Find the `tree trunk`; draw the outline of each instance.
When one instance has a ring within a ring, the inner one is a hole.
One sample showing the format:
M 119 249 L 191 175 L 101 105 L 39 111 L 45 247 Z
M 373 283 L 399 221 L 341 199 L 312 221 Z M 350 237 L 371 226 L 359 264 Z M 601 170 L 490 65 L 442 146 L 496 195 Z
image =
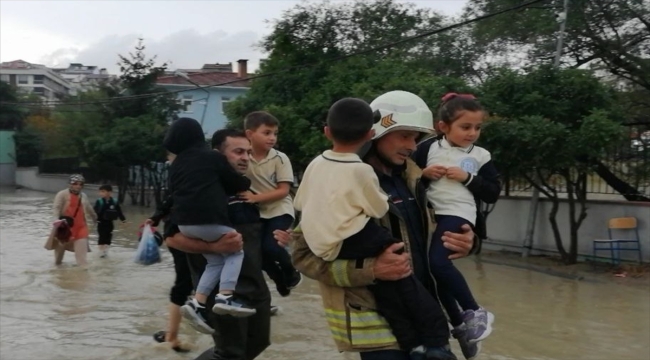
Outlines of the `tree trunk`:
M 140 175 L 139 180 L 140 178 L 139 191 L 140 189 L 139 203 L 140 207 L 145 205 L 145 193 L 146 183 L 145 174 L 145 170 L 144 166 L 140 166 Z
M 552 206 L 551 210 L 549 214 L 549 220 L 551 224 L 552 229 L 556 246 L 562 258 L 566 263 L 568 255 L 563 245 L 561 234 L 558 226 L 556 217 L 558 212 L 559 206 L 559 200 L 556 196 L 548 199 L 552 201 Z
M 134 168 L 133 167 L 129 167 L 129 196 L 131 200 L 131 205 L 136 206 L 137 204 L 137 179 L 136 172 L 134 171 L 130 171 Z
M 158 163 L 150 169 L 150 182 L 153 186 L 153 190 L 155 206 L 157 208 L 159 207 L 162 201 L 162 196 L 161 192 L 162 192 L 161 188 L 162 180 L 162 173 L 159 168 Z
M 579 239 L 578 235 L 578 231 L 584 220 L 587 216 L 586 209 L 586 182 L 587 174 L 580 171 L 575 182 L 572 181 L 570 171 L 567 170 L 562 174 L 567 185 L 567 190 L 569 210 L 570 244 L 568 256 L 564 261 L 568 265 L 577 263 L 578 255 L 578 243 Z M 576 218 L 576 201 L 580 206 L 580 211 Z
M 596 167 L 595 171 L 608 185 L 623 196 L 629 201 L 633 201 L 650 202 L 650 198 L 640 193 L 637 189 L 618 177 L 614 173 L 610 171 L 608 167 L 598 160 L 593 162 Z
M 128 185 L 128 172 L 123 168 L 121 167 L 117 169 L 118 173 L 118 180 L 117 178 L 118 186 L 118 192 L 119 190 L 118 199 L 118 203 L 123 204 L 126 197 Z
M 568 252 L 567 257 L 563 257 L 565 264 L 569 265 L 577 263 L 577 246 L 578 238 L 575 214 L 575 202 L 574 191 L 575 189 L 569 171 L 566 171 L 563 175 L 565 179 L 568 198 L 569 213 L 570 239 L 569 254 Z

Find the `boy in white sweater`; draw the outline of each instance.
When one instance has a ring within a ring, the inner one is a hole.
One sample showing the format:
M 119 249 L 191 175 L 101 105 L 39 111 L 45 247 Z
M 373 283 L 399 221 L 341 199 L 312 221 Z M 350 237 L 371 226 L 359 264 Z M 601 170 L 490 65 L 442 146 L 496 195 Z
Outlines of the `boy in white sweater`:
M 300 227 L 310 248 L 317 256 L 329 261 L 340 259 L 361 259 L 375 257 L 397 241 L 390 232 L 371 219 L 383 217 L 389 209 L 388 197 L 380 188 L 377 175 L 372 167 L 361 160 L 357 152 L 373 135 L 372 126 L 378 120 L 369 105 L 361 99 L 346 98 L 336 102 L 329 110 L 325 135 L 333 144 L 333 148 L 314 159 L 307 168 L 294 201 L 295 208 L 302 212 Z M 430 294 L 413 275 L 397 281 L 379 281 L 369 288 L 375 297 L 379 311 L 387 320 L 401 347 L 410 352 L 412 360 L 429 359 L 440 359 L 437 355 L 438 348 L 429 341 L 435 338 L 436 315 L 432 310 L 436 307 L 435 301 Z

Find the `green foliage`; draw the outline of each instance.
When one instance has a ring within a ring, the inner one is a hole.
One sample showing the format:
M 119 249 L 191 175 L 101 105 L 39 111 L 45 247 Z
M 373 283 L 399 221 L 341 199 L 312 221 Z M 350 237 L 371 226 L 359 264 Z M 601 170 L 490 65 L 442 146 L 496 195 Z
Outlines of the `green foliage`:
M 619 144 L 623 134 L 615 96 L 612 92 L 594 78 L 589 72 L 581 70 L 559 70 L 543 67 L 524 74 L 506 70 L 487 80 L 482 89 L 487 107 L 495 112 L 496 117 L 486 124 L 480 143 L 491 151 L 497 165 L 511 177 L 522 177 L 552 201 L 553 205 L 549 216 L 558 249 L 568 264 L 577 261 L 577 231 L 586 216 L 586 197 L 585 180 L 587 175 L 593 172 L 593 163 L 604 158 L 607 151 Z M 565 251 L 555 217 L 557 212 L 560 199 L 559 192 L 566 190 L 569 208 L 571 242 L 569 252 Z
M 433 106 L 446 91 L 469 91 L 462 77 L 471 67 L 471 53 L 460 54 L 453 31 L 392 49 L 325 63 L 321 66 L 304 68 L 304 65 L 337 58 L 357 51 L 363 51 L 382 44 L 399 40 L 411 35 L 443 26 L 447 20 L 430 10 L 418 9 L 414 5 L 383 0 L 374 2 L 336 3 L 303 3 L 295 6 L 274 23 L 274 30 L 260 45 L 270 55 L 261 68 L 262 74 L 293 69 L 280 75 L 254 80 L 250 92 L 230 103 L 226 109 L 230 127 L 240 127 L 246 114 L 258 110 L 268 110 L 281 121 L 279 140 L 280 149 L 288 154 L 298 170 L 303 169 L 313 157 L 328 146 L 322 132 L 329 106 L 342 97 L 353 96 L 370 101 L 384 92 L 399 89 L 413 92 L 428 100 Z
M 15 132 L 14 137 L 16 152 L 16 162 L 18 167 L 27 167 L 38 166 L 41 157 L 43 152 L 43 140 L 40 134 L 32 129 L 28 128 Z
M 104 85 L 95 91 L 86 92 L 56 108 L 56 116 L 67 135 L 67 146 L 76 150 L 82 161 L 99 174 L 111 174 L 121 190 L 125 190 L 128 184 L 127 169 L 134 166 L 152 170 L 153 162 L 162 162 L 165 158 L 162 141 L 169 122 L 174 119 L 179 108 L 174 94 L 156 86 L 156 78 L 166 70 L 166 64 L 156 66 L 155 57 L 147 58 L 144 52 L 145 48 L 141 39 L 134 51 L 128 57 L 119 55 L 122 74 L 118 81 Z M 140 189 L 139 203 L 144 206 L 144 181 Z M 156 203 L 160 201 L 160 189 L 154 189 L 156 196 Z M 161 94 L 154 97 L 150 96 L 134 97 L 154 93 Z M 127 191 L 120 192 L 121 201 Z
M 300 85 L 305 89 L 300 93 L 280 99 L 276 85 L 271 79 L 267 82 L 257 81 L 246 95 L 231 103 L 226 112 L 232 127 L 241 127 L 244 116 L 249 112 L 262 109 L 269 111 L 281 120 L 279 142 L 281 149 L 289 155 L 297 169 L 302 169 L 314 156 L 328 147 L 328 143 L 321 133 L 326 120 L 327 112 L 332 103 L 343 97 L 355 97 L 362 98 L 369 102 L 382 93 L 398 89 L 409 91 L 431 100 L 430 104 L 435 104 L 437 99 L 450 90 L 459 91 L 468 91 L 469 87 L 461 80 L 456 78 L 436 77 L 422 70 L 414 69 L 406 65 L 401 61 L 392 58 L 375 60 L 363 56 L 335 63 L 325 69 L 315 85 L 308 85 L 309 78 L 302 78 L 305 83 Z
M 26 114 L 19 106 L 10 103 L 18 103 L 19 96 L 15 87 L 3 81 L 0 81 L 0 130 L 14 130 L 22 127 L 22 120 Z
M 120 66 L 122 73 L 118 82 L 100 87 L 97 91 L 81 93 L 77 99 L 58 107 L 58 116 L 69 134 L 70 146 L 77 148 L 82 160 L 94 168 L 108 167 L 127 167 L 164 159 L 164 153 L 161 149 L 161 135 L 165 130 L 168 122 L 174 118 L 178 107 L 173 94 L 162 95 L 154 97 L 131 98 L 134 96 L 153 93 L 165 94 L 165 90 L 155 86 L 156 78 L 166 69 L 166 64 L 155 66 L 155 57 L 147 59 L 144 53 L 145 48 L 140 39 L 135 53 L 131 53 L 129 58 L 120 55 Z M 94 103 L 79 108 L 75 103 Z M 123 101 L 118 100 L 123 97 Z
M 24 167 L 33 166 L 37 166 L 44 150 L 44 142 L 41 133 L 30 127 L 25 127 L 24 124 L 25 117 L 32 111 L 15 104 L 22 101 L 34 101 L 34 98 L 24 94 L 19 93 L 17 88 L 3 81 L 0 81 L 0 130 L 16 130 L 14 138 L 16 149 L 16 160 L 17 166 Z
M 559 71 L 547 65 L 534 68 L 529 68 L 527 73 L 506 69 L 501 70 L 487 80 L 481 87 L 482 96 L 481 100 L 495 115 L 516 118 L 525 116 L 536 115 L 567 125 L 575 126 L 580 123 L 582 118 L 592 113 L 594 109 L 607 109 L 611 114 L 613 120 L 623 122 L 622 111 L 618 104 L 618 97 L 612 88 L 603 85 L 591 72 L 577 69 L 567 69 Z
M 87 138 L 84 143 L 85 151 L 88 155 L 87 160 L 89 164 L 108 164 L 118 167 L 127 167 L 135 165 L 147 165 L 152 161 L 164 159 L 165 153 L 161 145 L 166 131 L 166 126 L 161 125 L 153 115 L 143 115 L 134 119 L 130 117 L 115 119 L 111 127 L 102 132 L 95 133 Z

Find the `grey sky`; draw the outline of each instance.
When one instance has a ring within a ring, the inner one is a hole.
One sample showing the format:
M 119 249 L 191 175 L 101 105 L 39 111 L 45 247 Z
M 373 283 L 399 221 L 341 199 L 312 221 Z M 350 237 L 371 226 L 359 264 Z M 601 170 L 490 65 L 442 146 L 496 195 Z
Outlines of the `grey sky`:
M 71 61 L 108 68 L 113 73 L 117 73 L 117 54 L 125 54 L 132 50 L 139 36 L 144 38 L 148 54 L 158 54 L 158 60 L 170 62 L 170 68 L 197 68 L 206 63 L 225 63 L 244 58 L 250 60 L 252 69 L 256 68 L 258 61 L 264 55 L 252 46 L 271 30 L 265 20 L 279 18 L 283 11 L 292 7 L 300 1 L 253 0 L 155 1 L 54 1 L 0 0 L 0 61 L 22 60 L 52 66 L 67 66 Z M 459 14 L 467 0 L 418 0 L 410 1 L 421 7 L 429 7 L 448 15 Z

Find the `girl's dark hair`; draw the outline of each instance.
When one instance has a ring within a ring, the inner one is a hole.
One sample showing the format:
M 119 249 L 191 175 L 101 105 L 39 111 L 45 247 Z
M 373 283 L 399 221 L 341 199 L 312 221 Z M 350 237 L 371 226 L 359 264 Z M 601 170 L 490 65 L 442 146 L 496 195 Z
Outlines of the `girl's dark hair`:
M 449 93 L 442 97 L 442 101 L 438 110 L 438 120 L 443 122 L 449 125 L 455 121 L 458 117 L 458 113 L 462 111 L 483 111 L 484 109 L 473 94 L 465 94 Z

